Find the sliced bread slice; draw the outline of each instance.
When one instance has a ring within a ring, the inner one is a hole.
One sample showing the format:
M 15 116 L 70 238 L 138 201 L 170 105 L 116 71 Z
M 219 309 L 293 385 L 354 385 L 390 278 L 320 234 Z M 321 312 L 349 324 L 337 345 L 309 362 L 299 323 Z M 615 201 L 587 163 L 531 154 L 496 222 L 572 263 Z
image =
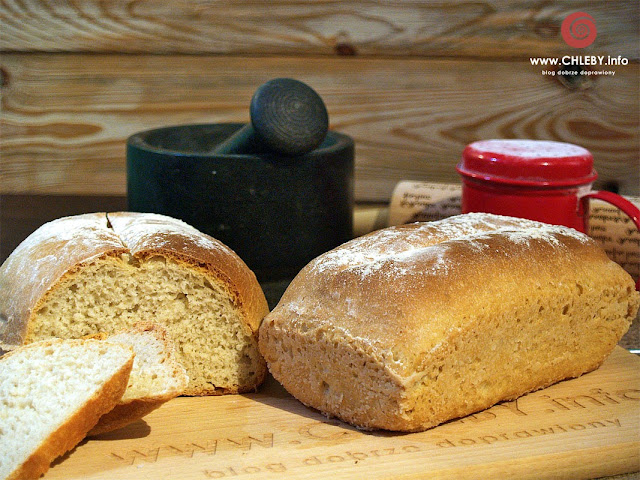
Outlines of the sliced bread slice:
M 143 417 L 166 402 L 183 393 L 188 384 L 188 377 L 184 368 L 177 360 L 173 343 L 164 327 L 150 322 L 139 322 L 132 328 L 110 336 L 99 335 L 109 342 L 129 345 L 133 348 L 135 355 L 133 367 L 125 393 L 114 409 L 101 417 L 97 425 L 90 431 L 89 435 L 97 435 L 121 428 Z
M 35 479 L 47 471 L 54 459 L 70 450 L 80 442 L 104 414 L 112 410 L 125 391 L 134 358 L 133 349 L 129 346 L 109 343 L 96 340 L 62 340 L 54 339 L 34 343 L 17 349 L 0 357 L 0 465 L 0 480 Z

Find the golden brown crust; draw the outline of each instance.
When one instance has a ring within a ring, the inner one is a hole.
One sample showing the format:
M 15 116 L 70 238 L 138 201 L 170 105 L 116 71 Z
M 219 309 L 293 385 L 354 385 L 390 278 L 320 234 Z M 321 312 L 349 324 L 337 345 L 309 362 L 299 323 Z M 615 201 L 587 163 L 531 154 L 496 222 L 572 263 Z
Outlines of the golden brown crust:
M 440 222 L 413 224 L 381 230 L 354 240 L 312 261 L 292 282 L 276 308 L 265 319 L 260 329 L 260 349 L 274 377 L 302 402 L 365 428 L 408 430 L 422 429 L 458 415 L 462 415 L 595 368 L 608 354 L 625 331 L 639 304 L 632 279 L 589 238 L 570 229 L 512 218 L 477 214 L 456 217 Z M 555 313 L 566 337 L 550 348 L 559 358 L 538 369 L 535 379 L 525 360 L 504 385 L 490 385 L 482 395 L 471 393 L 463 401 L 453 395 L 450 402 L 425 397 L 425 388 L 446 377 L 453 390 L 464 388 L 454 374 L 461 367 L 451 362 L 462 357 L 472 359 L 463 365 L 480 365 L 492 345 L 509 360 L 509 349 L 522 348 L 522 358 L 534 364 L 535 355 L 517 342 L 536 344 L 541 328 L 552 329 Z M 575 324 L 562 311 L 580 296 L 584 320 Z M 610 311 L 615 319 L 602 328 L 589 310 L 597 306 L 601 315 Z M 515 324 L 515 314 L 524 319 L 545 319 L 541 324 Z M 538 314 L 534 308 L 555 308 L 553 313 Z M 474 348 L 486 342 L 487 353 Z M 444 372 L 432 371 L 433 366 L 444 365 Z M 420 406 L 432 402 L 435 412 Z M 571 352 L 563 359 L 564 348 Z M 481 333 L 487 340 L 476 340 Z M 302 353 L 291 354 L 302 346 Z
M 132 351 L 128 362 L 121 367 L 94 395 L 71 416 L 39 446 L 19 468 L 12 473 L 7 480 L 30 480 L 39 477 L 49 470 L 51 462 L 72 449 L 85 437 L 87 433 L 98 421 L 100 417 L 114 408 L 126 389 L 134 358 Z M 54 339 L 29 345 L 21 348 L 29 348 L 33 345 L 37 347 L 60 342 L 60 340 Z M 15 352 L 8 352 L 6 356 L 11 355 Z M 81 343 L 84 340 L 76 340 Z
M 460 226 L 462 233 L 443 234 L 445 222 L 407 224 L 378 231 L 347 243 L 311 262 L 290 285 L 277 308 L 269 316 L 270 322 L 276 321 L 287 309 L 296 313 L 330 312 L 340 313 L 339 327 L 377 356 L 393 351 L 396 356 L 390 368 L 404 376 L 419 367 L 422 352 L 428 352 L 450 334 L 449 317 L 476 311 L 478 305 L 495 303 L 498 294 L 508 297 L 510 288 L 517 291 L 520 285 L 530 288 L 547 279 L 557 277 L 576 278 L 596 265 L 619 270 L 594 241 L 569 229 L 548 227 L 546 239 L 535 226 L 529 235 L 523 230 L 532 228 L 527 221 L 505 217 L 479 215 L 465 218 L 477 220 Z M 336 328 L 333 315 L 316 315 L 314 326 Z M 501 283 L 496 281 L 496 272 L 508 274 Z M 358 315 L 342 315 L 346 307 L 351 308 Z M 369 251 L 369 257 L 361 261 L 363 251 Z M 430 319 L 426 332 L 425 319 Z

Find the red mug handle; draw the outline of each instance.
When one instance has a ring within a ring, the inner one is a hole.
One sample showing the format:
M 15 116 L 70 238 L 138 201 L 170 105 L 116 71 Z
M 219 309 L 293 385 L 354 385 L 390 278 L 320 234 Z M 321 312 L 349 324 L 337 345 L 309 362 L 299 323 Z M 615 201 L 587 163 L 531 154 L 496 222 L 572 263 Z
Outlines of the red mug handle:
M 627 215 L 633 222 L 638 230 L 640 230 L 640 210 L 633 203 L 614 193 L 606 191 L 597 191 L 588 193 L 581 197 L 581 201 L 588 198 L 593 198 L 601 200 L 611 204 L 617 207 Z M 640 277 L 636 282 L 636 290 L 640 290 Z

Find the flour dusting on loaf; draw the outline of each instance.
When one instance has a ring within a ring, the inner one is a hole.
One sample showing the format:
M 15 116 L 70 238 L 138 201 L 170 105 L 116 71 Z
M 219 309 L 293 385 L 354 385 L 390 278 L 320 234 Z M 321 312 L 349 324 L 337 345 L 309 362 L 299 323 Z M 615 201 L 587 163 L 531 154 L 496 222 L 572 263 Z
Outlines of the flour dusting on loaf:
M 257 346 L 257 328 L 269 308 L 255 276 L 238 256 L 223 244 L 179 220 L 160 215 L 127 212 L 89 214 L 59 219 L 42 226 L 15 249 L 0 270 L 0 348 L 11 349 L 23 344 L 54 337 L 77 338 L 97 333 L 112 333 L 130 327 L 140 321 L 152 321 L 163 325 L 175 342 L 178 359 L 188 372 L 189 384 L 184 393 L 192 395 L 230 393 L 254 390 L 263 380 L 266 368 Z
M 409 431 L 425 429 L 571 377 L 578 376 L 599 366 L 629 327 L 639 305 L 632 278 L 587 236 L 569 228 L 491 214 L 467 214 L 436 222 L 410 224 L 381 230 L 351 241 L 315 259 L 300 272 L 260 328 L 260 348 L 274 377 L 301 402 L 361 427 Z
M 177 238 L 183 238 L 182 250 L 187 250 L 193 245 L 206 250 L 226 250 L 225 246 L 211 237 L 204 235 L 199 231 L 185 222 L 180 220 L 162 215 L 149 213 L 144 215 L 144 222 L 140 222 L 138 218 L 128 215 L 123 216 L 113 212 L 113 214 L 107 214 L 109 221 L 119 225 L 126 226 L 126 237 L 122 239 L 129 245 L 144 244 L 149 248 L 159 249 L 166 248 L 172 249 Z
M 389 266 L 387 274 L 402 274 L 411 271 L 404 266 L 420 257 L 433 260 L 432 266 L 421 273 L 426 274 L 439 274 L 448 268 L 447 251 L 450 242 L 462 241 L 467 242 L 469 247 L 481 251 L 487 247 L 485 240 L 490 235 L 505 235 L 511 242 L 528 244 L 532 241 L 543 241 L 561 250 L 564 246 L 557 236 L 567 236 L 582 242 L 590 241 L 589 237 L 575 230 L 559 226 L 504 216 L 497 221 L 495 216 L 489 217 L 483 214 L 469 214 L 464 216 L 453 217 L 445 223 L 441 222 L 413 224 L 408 231 L 406 226 L 391 227 L 354 240 L 327 253 L 312 262 L 313 267 L 319 271 L 335 269 L 351 269 L 365 276 L 378 271 L 384 266 Z

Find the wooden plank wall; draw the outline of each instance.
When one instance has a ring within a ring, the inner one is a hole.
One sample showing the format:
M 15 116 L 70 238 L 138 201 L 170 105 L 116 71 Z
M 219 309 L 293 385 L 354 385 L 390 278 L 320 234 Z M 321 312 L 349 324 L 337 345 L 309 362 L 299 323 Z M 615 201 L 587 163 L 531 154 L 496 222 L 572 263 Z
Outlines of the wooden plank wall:
M 0 137 L 0 261 L 31 230 L 50 218 L 111 205 L 125 205 L 125 138 L 139 130 L 179 123 L 248 121 L 248 103 L 255 88 L 272 77 L 291 76 L 309 83 L 322 95 L 329 109 L 331 128 L 351 135 L 356 140 L 356 196 L 359 202 L 387 201 L 396 182 L 402 179 L 458 182 L 454 167 L 465 144 L 483 138 L 534 138 L 566 141 L 583 145 L 593 152 L 602 184 L 626 194 L 640 195 L 638 49 L 639 27 L 637 3 L 621 0 L 603 2 L 530 0 L 430 1 L 332 0 L 222 1 L 200 0 L 61 0 L 57 1 L 5 0 L 0 3 L 1 100 Z M 530 57 L 558 57 L 564 55 L 606 55 L 628 59 L 629 65 L 609 67 L 616 75 L 583 77 L 571 84 L 541 73 L 544 67 L 530 65 Z M 571 48 L 561 39 L 560 24 L 568 14 L 578 11 L 588 12 L 596 20 L 597 38 L 593 45 L 584 49 Z M 27 201 L 30 215 L 20 211 Z

